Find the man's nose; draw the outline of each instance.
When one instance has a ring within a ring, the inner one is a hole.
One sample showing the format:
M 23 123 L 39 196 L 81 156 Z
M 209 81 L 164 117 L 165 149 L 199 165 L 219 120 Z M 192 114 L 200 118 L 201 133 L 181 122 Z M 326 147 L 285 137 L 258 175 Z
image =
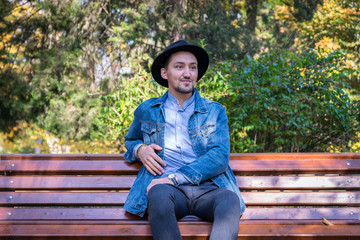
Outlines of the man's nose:
M 184 77 L 191 77 L 191 72 L 189 67 L 185 67 L 184 70 Z

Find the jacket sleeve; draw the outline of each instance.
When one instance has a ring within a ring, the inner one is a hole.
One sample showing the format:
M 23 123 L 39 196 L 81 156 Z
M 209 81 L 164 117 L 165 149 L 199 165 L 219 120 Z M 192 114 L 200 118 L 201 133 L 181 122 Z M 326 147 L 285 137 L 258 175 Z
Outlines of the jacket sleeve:
M 141 107 L 140 109 L 140 106 L 135 110 L 134 115 L 134 119 L 125 137 L 125 146 L 127 150 L 127 151 L 124 156 L 125 159 L 130 162 L 134 162 L 137 161 L 136 155 L 134 150 L 139 144 L 143 144 L 143 135 L 141 130 L 140 117 Z
M 216 122 L 216 127 L 215 131 L 208 136 L 208 142 L 206 148 L 203 152 L 205 154 L 200 154 L 199 158 L 187 165 L 182 167 L 178 170 L 185 178 L 193 184 L 198 185 L 202 182 L 206 180 L 216 176 L 226 171 L 228 167 L 230 154 L 230 138 L 229 133 L 228 120 L 225 108 L 221 106 Z M 190 136 L 190 138 L 195 137 L 196 139 L 196 136 Z

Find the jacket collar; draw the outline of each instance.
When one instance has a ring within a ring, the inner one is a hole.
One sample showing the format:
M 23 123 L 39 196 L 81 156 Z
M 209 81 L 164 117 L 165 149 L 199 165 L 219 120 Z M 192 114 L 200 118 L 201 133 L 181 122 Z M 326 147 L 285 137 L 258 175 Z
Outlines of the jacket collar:
M 204 98 L 202 98 L 197 90 L 198 89 L 194 89 L 195 99 L 195 107 L 194 111 L 197 112 L 202 113 L 206 113 L 207 111 L 207 109 L 205 103 Z M 167 91 L 164 95 L 154 101 L 151 105 L 152 107 L 158 105 L 163 105 L 165 102 L 168 96 L 168 92 Z

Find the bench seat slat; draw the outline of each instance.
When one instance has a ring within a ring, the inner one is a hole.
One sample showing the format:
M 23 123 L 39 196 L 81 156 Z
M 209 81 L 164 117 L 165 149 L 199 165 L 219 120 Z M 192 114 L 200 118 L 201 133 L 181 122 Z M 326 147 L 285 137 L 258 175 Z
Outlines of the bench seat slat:
M 58 219 L 42 220 L 36 219 L 34 220 L 21 219 L 17 220 L 8 220 L 0 221 L 0 225 L 39 225 L 56 225 L 60 224 L 67 225 L 80 225 L 84 224 L 89 225 L 113 225 L 134 223 L 134 222 L 146 224 L 148 223 L 148 219 L 117 220 L 119 219 L 85 219 L 87 220 L 81 219 Z M 240 219 L 240 225 L 252 225 L 256 224 L 267 225 L 300 225 L 315 225 L 313 224 L 321 225 L 325 225 L 322 219 L 272 219 L 270 222 L 269 219 Z M 360 220 L 356 219 L 328 219 L 332 224 L 337 225 L 360 225 Z M 178 222 L 190 222 L 194 224 L 202 224 L 208 222 L 197 218 L 194 216 L 187 216 L 182 219 L 179 219 Z
M 231 153 L 230 156 L 230 160 L 295 160 L 295 161 L 307 159 L 313 160 L 334 159 L 341 159 L 339 160 L 348 159 L 360 159 L 360 153 L 349 152 L 337 153 L 318 152 L 316 153 L 296 153 L 292 152 L 294 153 Z
M 62 205 L 93 205 L 116 206 L 123 205 L 125 201 L 128 194 L 127 192 L 3 192 L 0 197 L 0 205 L 45 205 L 51 206 Z
M 16 206 L 17 205 L 89 205 L 102 205 L 106 206 L 117 205 L 123 205 L 127 196 L 128 192 L 3 192 L 0 197 L 0 205 Z M 344 205 L 348 206 L 355 205 L 360 206 L 360 192 L 304 192 L 300 194 L 292 192 L 291 193 L 277 192 L 243 192 L 242 194 L 247 205 L 297 205 L 328 205 L 332 206 L 339 205 Z
M 3 154 L 1 155 L 0 156 L 0 160 L 24 161 L 27 160 L 124 160 L 123 154 Z
M 345 153 L 330 153 L 321 152 L 317 153 L 231 153 L 230 160 L 270 160 L 288 160 L 317 159 L 360 159 L 360 153 L 353 153 L 349 152 Z M 0 156 L 0 160 L 21 160 L 19 161 L 28 160 L 59 160 L 63 159 L 80 160 L 113 160 L 124 159 L 123 154 L 2 154 Z
M 121 175 L 123 176 L 8 176 L 0 178 L 0 189 L 12 189 L 16 190 L 33 189 L 50 189 L 54 190 L 59 189 L 72 189 L 76 190 L 97 189 L 125 189 L 129 190 L 133 184 L 135 180 L 136 176 Z
M 349 160 L 345 159 L 332 159 L 310 160 L 303 159 L 294 161 L 295 160 L 274 160 L 270 159 L 268 160 L 231 160 L 230 165 L 233 170 L 235 174 L 247 174 L 256 173 L 256 174 L 283 173 L 338 173 L 336 174 L 349 172 L 350 173 L 359 173 L 360 169 L 360 159 L 353 159 Z
M 42 236 L 67 236 L 71 233 L 76 236 L 112 236 L 125 237 L 130 235 L 136 237 L 151 236 L 151 232 L 149 224 L 139 223 L 132 223 L 117 225 L 88 225 L 84 224 L 76 225 L 13 225 L 9 226 L 5 225 L 0 225 L 0 236 L 23 236 L 21 235 Z M 267 236 L 277 237 L 304 236 L 325 236 L 345 236 L 354 239 L 360 236 L 360 228 L 353 225 L 336 225 L 332 226 L 312 225 L 263 225 L 259 224 L 249 225 L 240 225 L 239 230 L 239 240 L 243 236 L 247 239 L 252 236 L 263 237 L 260 239 L 266 239 Z M 204 237 L 201 239 L 206 239 L 211 230 L 211 224 L 209 223 L 196 224 L 183 222 L 178 224 L 182 234 L 184 237 L 191 235 L 193 240 L 196 237 Z M 11 231 L 12 235 L 6 233 Z
M 328 176 L 323 176 L 236 176 L 237 183 L 241 190 L 266 190 L 273 189 L 290 190 L 294 189 L 301 190 L 299 189 L 306 190 L 306 189 L 311 190 L 342 189 L 345 190 L 356 189 L 360 189 L 360 175 L 334 176 Z
M 23 220 L 140 220 L 141 218 L 135 215 L 128 213 L 122 208 L 13 208 L 5 207 L 0 209 L 0 221 Z M 247 209 L 241 218 L 241 220 L 293 220 L 319 220 L 323 218 L 330 220 L 358 220 L 360 224 L 360 210 L 357 208 L 306 208 L 262 208 L 252 207 Z
M 5 176 L 0 179 L 0 189 L 15 189 L 19 190 L 24 189 L 75 189 L 80 190 L 85 189 L 130 189 L 136 177 L 127 175 L 125 176 Z M 281 189 L 285 190 L 298 189 L 313 189 L 317 190 L 324 189 L 360 189 L 360 175 L 350 175 L 346 176 L 260 176 L 236 176 L 238 186 L 243 190 Z
M 346 206 L 355 205 L 360 206 L 360 192 L 301 192 L 303 193 L 295 192 L 243 192 L 242 194 L 245 202 L 249 205 L 313 205 L 348 205 Z
M 78 173 L 83 174 L 96 173 L 101 174 L 105 172 L 108 174 L 136 174 L 141 165 L 140 163 L 130 164 L 123 160 L 69 160 L 24 160 L 20 163 L 13 160 L 2 160 L 0 163 L 0 172 L 10 174 L 24 174 L 28 173 L 49 174 L 71 174 Z M 255 172 L 258 174 L 279 172 L 286 173 L 359 173 L 360 169 L 360 159 L 343 160 L 325 159 L 317 161 L 313 160 L 273 160 L 234 160 L 230 161 L 230 165 L 235 174 L 250 174 Z
M 119 174 L 137 174 L 140 164 L 130 164 L 123 160 L 90 160 L 86 161 L 82 160 L 26 160 L 19 162 L 14 161 L 10 160 L 0 161 L 0 169 L 8 174 L 24 174 L 35 173 L 44 175 L 65 174 L 89 174 L 94 173 Z

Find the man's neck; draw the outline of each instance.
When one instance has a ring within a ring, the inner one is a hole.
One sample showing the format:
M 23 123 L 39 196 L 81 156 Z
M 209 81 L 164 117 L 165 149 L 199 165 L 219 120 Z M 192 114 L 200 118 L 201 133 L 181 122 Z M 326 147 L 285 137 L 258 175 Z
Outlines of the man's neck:
M 186 94 L 182 93 L 180 93 L 176 91 L 173 92 L 169 90 L 169 91 L 178 101 L 181 108 L 183 107 L 183 103 L 188 100 L 193 96 L 194 92 L 194 91 L 190 93 Z

